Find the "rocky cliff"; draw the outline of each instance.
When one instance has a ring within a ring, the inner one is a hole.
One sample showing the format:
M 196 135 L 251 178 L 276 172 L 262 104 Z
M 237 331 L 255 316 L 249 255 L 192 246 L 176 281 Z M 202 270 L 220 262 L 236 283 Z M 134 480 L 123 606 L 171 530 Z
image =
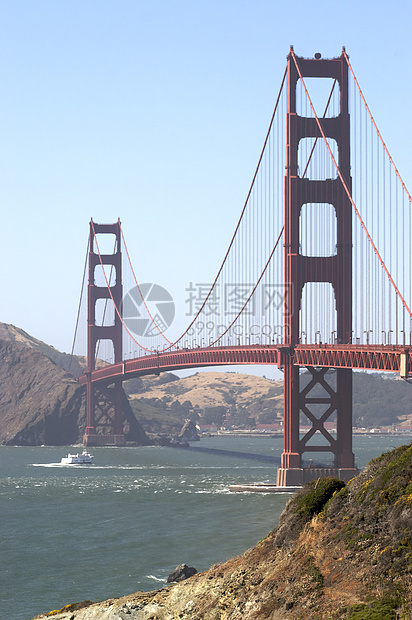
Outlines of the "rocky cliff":
M 60 351 L 27 333 L 22 329 L 13 325 L 4 323 L 0 323 L 0 340 L 19 344 L 43 354 L 53 361 L 59 367 L 67 371 L 76 378 L 81 375 L 86 363 L 85 358 L 68 354 Z
M 63 369 L 69 366 L 69 356 L 63 354 L 39 341 L 32 342 L 27 334 L 15 328 L 1 324 L 0 331 L 7 339 L 0 339 L 0 444 L 17 445 L 69 445 L 81 442 L 86 424 L 85 399 L 85 388 L 79 385 L 73 376 Z M 148 439 L 129 406 L 126 396 L 124 396 L 123 407 L 125 413 L 127 440 L 142 444 L 149 443 Z M 79 375 L 79 364 L 75 359 L 71 367 Z
M 80 420 L 84 415 L 83 392 L 74 378 L 54 363 L 50 358 L 27 346 L 8 341 L 0 340 L 0 443 L 15 445 L 68 444 L 77 442 L 84 428 Z
M 403 446 L 372 461 L 364 471 L 346 486 L 340 481 L 326 478 L 311 482 L 289 501 L 277 527 L 264 540 L 241 556 L 181 582 L 154 592 L 141 593 L 93 604 L 85 602 L 41 615 L 36 619 L 52 617 L 63 620 L 223 620 L 328 620 L 332 619 L 369 620 L 412 619 L 412 446 Z

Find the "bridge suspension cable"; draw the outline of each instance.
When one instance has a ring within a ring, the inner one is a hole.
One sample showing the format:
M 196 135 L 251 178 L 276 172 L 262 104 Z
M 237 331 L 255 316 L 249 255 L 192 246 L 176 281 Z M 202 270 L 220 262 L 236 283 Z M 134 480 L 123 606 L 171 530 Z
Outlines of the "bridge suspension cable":
M 252 208 L 256 209 L 256 205 L 251 204 L 251 197 L 259 178 L 259 173 L 265 168 L 264 172 L 270 175 L 272 162 L 264 162 L 269 143 L 274 140 L 272 135 L 274 122 L 280 103 L 286 76 L 286 70 L 282 79 L 275 106 L 253 178 L 243 207 L 238 221 L 227 250 L 214 280 L 188 326 L 180 336 L 174 340 L 167 338 L 151 313 L 137 280 L 129 255 L 122 228 L 120 227 L 122 240 L 134 281 L 146 313 L 157 332 L 167 344 L 156 348 L 159 353 L 185 347 L 183 339 L 196 328 L 196 333 L 200 333 L 201 325 L 211 321 L 201 321 L 202 315 L 213 297 L 224 269 L 233 275 L 240 268 L 245 274 L 245 267 L 249 262 L 248 248 L 243 245 L 247 241 L 245 229 L 249 228 L 245 219 L 246 215 Z M 261 281 L 278 246 L 282 231 L 279 235 L 274 245 L 272 231 L 274 224 L 270 223 L 269 234 L 267 235 L 271 250 L 263 263 L 261 268 L 254 278 L 254 285 L 252 291 L 242 303 L 240 310 L 227 327 L 213 338 L 209 338 L 208 345 L 217 344 L 234 324 L 250 301 L 258 285 Z M 260 241 L 252 237 L 258 227 L 263 231 L 262 199 L 259 204 L 261 212 L 248 219 L 252 221 L 252 232 L 247 230 L 247 234 L 252 239 L 255 246 L 261 245 Z M 128 335 L 137 346 L 147 352 L 153 352 L 153 348 L 144 345 L 136 339 L 122 318 L 121 321 Z M 96 245 L 99 255 L 107 286 L 108 282 L 101 259 L 99 246 L 96 239 Z M 280 213 L 284 205 L 282 200 L 278 200 L 276 204 Z M 119 308 L 114 308 L 117 314 L 121 319 L 121 312 Z M 253 256 L 252 262 L 257 266 L 257 257 Z M 259 184 L 269 185 L 270 181 L 266 180 Z M 278 183 L 283 184 L 283 175 L 281 175 Z M 280 139 L 280 151 L 284 151 L 282 142 Z M 262 257 L 267 250 L 262 248 Z M 235 250 L 235 257 L 230 256 Z M 266 217 L 269 222 L 269 217 L 267 213 Z M 258 254 L 255 249 L 253 254 Z M 231 264 L 227 265 L 230 258 Z M 260 218 L 260 224 L 256 221 Z M 263 192 L 260 185 L 259 190 Z
M 70 360 L 68 370 L 70 372 L 72 365 L 78 332 L 82 306 L 84 289 L 85 285 L 86 274 L 88 262 L 88 256 L 90 244 L 90 233 L 89 236 L 86 251 L 82 280 L 80 295 L 76 320 L 70 356 Z
M 396 333 L 396 342 L 402 332 L 404 344 L 408 330 L 412 345 L 412 314 L 405 288 L 411 293 L 412 287 L 402 267 L 402 254 L 412 247 L 411 216 L 400 213 L 404 205 L 403 193 L 411 205 L 411 198 L 381 136 L 357 81 L 345 50 L 342 51 L 373 130 L 366 124 L 360 103 L 355 100 L 351 112 L 351 132 L 352 168 L 360 171 L 353 179 L 344 177 L 338 165 L 338 153 L 333 139 L 326 137 L 322 120 L 339 114 L 338 78 L 333 80 L 322 114 L 317 112 L 299 68 L 299 62 L 292 48 L 291 52 L 302 89 L 300 105 L 302 129 L 314 117 L 319 133 L 303 130 L 304 138 L 298 152 L 298 175 L 308 180 L 338 178 L 356 216 L 353 221 L 354 293 L 353 302 L 354 324 L 352 342 L 376 340 L 381 333 L 384 344 L 390 341 L 390 333 Z M 283 318 L 287 308 L 288 283 L 283 281 L 283 253 L 278 251 L 283 232 L 284 170 L 286 149 L 284 119 L 286 70 L 285 70 L 270 123 L 248 193 L 229 244 L 212 283 L 199 285 L 203 287 L 196 297 L 189 288 L 190 319 L 188 325 L 178 337 L 167 337 L 158 315 L 154 314 L 136 277 L 121 225 L 121 239 L 145 319 L 150 326 L 150 336 L 157 335 L 156 346 L 151 346 L 137 337 L 122 316 L 122 308 L 114 307 L 128 337 L 141 351 L 162 353 L 186 348 L 222 344 L 287 343 Z M 336 330 L 332 288 L 326 278 L 319 283 L 307 281 L 303 297 L 301 342 L 328 342 L 332 342 Z M 302 204 L 299 222 L 301 232 L 299 254 L 322 257 L 335 254 L 333 246 L 336 242 L 336 224 L 331 205 L 321 203 L 314 195 L 312 204 Z M 106 284 L 110 292 L 110 278 L 105 271 L 96 236 L 93 231 Z M 374 146 L 373 131 L 382 147 L 384 156 Z M 385 157 L 396 176 L 396 184 L 388 172 Z M 397 210 L 397 216 L 392 218 L 393 204 Z M 265 330 L 256 328 L 259 319 Z M 104 323 L 106 314 L 107 299 L 102 318 Z M 382 309 L 381 316 L 373 305 Z
M 145 296 L 143 295 L 135 274 L 128 250 L 125 240 L 123 231 L 120 221 L 119 224 L 122 240 L 126 253 L 129 265 L 131 269 L 133 275 L 134 281 L 141 299 L 144 305 L 144 307 L 153 324 L 158 332 L 170 346 L 175 344 L 167 338 L 164 333 L 160 328 L 157 322 L 153 317 L 146 303 Z M 166 350 L 171 347 L 165 347 L 167 348 L 163 349 Z M 136 340 L 134 340 L 136 343 L 137 344 Z
M 412 313 L 407 303 L 395 282 L 375 244 L 357 207 L 348 186 L 348 182 L 343 176 L 327 139 L 321 123 L 317 115 L 301 72 L 295 55 L 292 48 L 291 53 L 304 90 L 309 104 L 328 152 L 345 191 L 351 203 L 357 217 L 381 265 L 389 279 L 396 293 L 412 320 Z M 377 129 L 376 125 L 373 120 L 374 128 Z M 389 154 L 385 146 L 385 152 Z M 366 103 L 362 95 L 363 102 Z M 409 192 L 407 197 L 410 199 Z M 401 181 L 403 186 L 404 187 L 403 181 Z M 381 139 L 383 145 L 383 140 Z
M 277 112 L 287 73 L 286 68 L 285 70 L 269 126 L 254 174 L 245 202 L 227 250 L 213 282 L 202 304 L 197 313 L 185 331 L 181 335 L 176 342 L 179 342 L 193 325 L 205 307 L 220 276 L 228 258 L 238 232 L 245 213 L 259 172 L 269 139 L 276 113 Z M 270 258 L 272 257 L 279 241 L 277 241 L 272 251 Z M 267 267 L 267 263 L 260 277 L 261 279 Z M 242 309 L 246 306 L 250 298 L 248 300 Z M 221 338 L 217 338 L 215 342 L 216 342 Z
M 362 295 L 357 295 L 358 301 L 354 307 L 356 321 L 361 315 L 371 338 L 373 329 L 374 341 L 381 344 L 399 343 L 412 345 L 412 280 L 411 275 L 412 253 L 412 209 L 411 196 L 397 168 L 372 114 L 344 49 L 343 55 L 354 84 L 352 97 L 353 117 L 352 123 L 353 157 L 354 165 L 358 172 L 352 192 L 366 227 L 385 264 L 387 271 L 382 267 L 373 249 L 369 251 L 362 249 L 360 237 L 363 233 L 361 229 L 355 233 L 354 256 L 357 263 L 363 268 L 355 285 L 367 291 L 368 303 L 362 303 Z M 389 273 L 401 296 L 397 293 L 387 272 Z
M 284 225 L 282 228 L 274 245 L 266 263 L 260 275 L 249 296 L 235 317 L 222 334 L 212 342 L 209 344 L 212 346 L 221 340 L 229 331 L 234 325 L 248 305 L 249 304 L 269 266 L 276 249 L 280 241 L 284 231 Z M 302 175 L 303 179 L 306 175 L 310 164 L 315 151 L 316 145 L 318 139 L 316 137 L 307 159 L 306 165 Z M 326 116 L 332 97 L 337 80 L 335 78 L 324 110 L 323 117 Z
M 342 52 L 357 88 L 366 109 L 368 114 L 377 134 L 380 141 L 401 184 L 408 197 L 409 202 L 412 203 L 412 198 L 394 162 L 384 141 L 378 128 L 368 105 L 355 75 L 345 48 L 343 48 Z
M 212 346 L 221 340 L 223 336 L 225 336 L 233 326 L 241 315 L 242 313 L 250 302 L 268 267 L 277 248 L 283 234 L 284 230 L 284 225 L 280 232 L 266 263 L 262 272 L 252 290 L 249 296 L 234 319 L 232 321 L 227 327 L 225 331 L 208 346 Z

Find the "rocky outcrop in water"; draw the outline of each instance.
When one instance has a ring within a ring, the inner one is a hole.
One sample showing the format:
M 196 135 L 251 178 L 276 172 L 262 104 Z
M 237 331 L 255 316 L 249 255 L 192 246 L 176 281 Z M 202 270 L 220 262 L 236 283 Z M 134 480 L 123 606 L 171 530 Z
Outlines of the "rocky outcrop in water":
M 176 438 L 181 442 L 187 442 L 200 441 L 199 435 L 198 435 L 195 423 L 191 419 L 187 419 L 184 424 L 180 432 Z
M 197 570 L 193 567 L 189 567 L 188 565 L 184 564 L 180 564 L 171 572 L 167 579 L 167 583 L 179 582 L 189 578 L 196 574 L 197 574 Z

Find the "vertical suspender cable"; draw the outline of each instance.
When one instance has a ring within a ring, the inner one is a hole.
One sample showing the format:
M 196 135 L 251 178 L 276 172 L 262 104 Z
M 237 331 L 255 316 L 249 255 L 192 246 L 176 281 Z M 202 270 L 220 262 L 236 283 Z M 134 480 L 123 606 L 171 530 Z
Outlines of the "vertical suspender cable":
M 74 350 L 76 341 L 79 322 L 82 302 L 85 279 L 88 261 L 88 256 L 90 244 L 90 234 L 89 234 L 83 273 L 81 289 L 79 302 L 76 321 L 75 328 L 70 356 L 70 360 L 68 370 L 69 373 L 70 371 L 74 354 Z

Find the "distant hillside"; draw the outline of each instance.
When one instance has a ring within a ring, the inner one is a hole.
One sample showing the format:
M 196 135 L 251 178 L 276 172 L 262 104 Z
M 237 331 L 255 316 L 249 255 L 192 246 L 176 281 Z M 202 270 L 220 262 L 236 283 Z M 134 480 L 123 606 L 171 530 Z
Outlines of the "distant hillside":
M 229 406 L 236 404 L 240 406 L 255 406 L 258 400 L 265 399 L 274 407 L 279 406 L 279 398 L 283 392 L 283 381 L 273 381 L 264 377 L 231 372 L 206 371 L 197 373 L 191 376 L 179 379 L 174 375 L 174 381 L 165 382 L 163 377 L 155 378 L 141 378 L 145 391 L 139 392 L 139 397 L 161 398 L 166 402 L 171 402 L 176 399 L 181 400 L 182 396 L 201 408 L 220 405 Z
M 210 372 L 199 372 L 191 376 L 181 379 L 169 373 L 156 377 L 144 377 L 140 379 L 138 385 L 125 383 L 125 389 L 129 396 L 132 409 L 146 431 L 157 432 L 175 432 L 186 418 L 191 416 L 200 423 L 209 424 L 215 423 L 220 425 L 224 419 L 237 427 L 247 428 L 258 423 L 270 423 L 283 418 L 283 383 L 258 376 L 234 373 Z
M 353 384 L 353 402 L 354 426 L 369 428 L 394 425 L 399 425 L 408 418 L 412 426 L 412 384 L 400 379 L 396 373 L 377 373 L 355 372 Z
M 84 430 L 84 399 L 83 392 L 76 380 L 45 355 L 24 344 L 8 341 L 0 340 L 0 443 L 16 445 L 69 444 L 77 442 Z
M 157 377 L 144 377 L 125 382 L 125 390 L 129 395 L 132 408 L 145 429 L 149 431 L 174 432 L 191 411 L 200 409 L 200 417 L 196 416 L 200 423 L 220 423 L 225 419 L 234 427 L 248 427 L 257 424 L 270 424 L 283 419 L 283 381 L 274 381 L 263 377 L 232 372 L 226 373 L 206 371 L 181 379 L 171 373 L 165 373 Z M 353 376 L 353 424 L 357 427 L 374 428 L 395 425 L 399 426 L 412 424 L 412 385 L 402 380 L 395 374 L 355 372 Z M 333 386 L 335 378 L 332 369 L 328 379 Z M 322 388 L 314 389 L 313 396 Z

